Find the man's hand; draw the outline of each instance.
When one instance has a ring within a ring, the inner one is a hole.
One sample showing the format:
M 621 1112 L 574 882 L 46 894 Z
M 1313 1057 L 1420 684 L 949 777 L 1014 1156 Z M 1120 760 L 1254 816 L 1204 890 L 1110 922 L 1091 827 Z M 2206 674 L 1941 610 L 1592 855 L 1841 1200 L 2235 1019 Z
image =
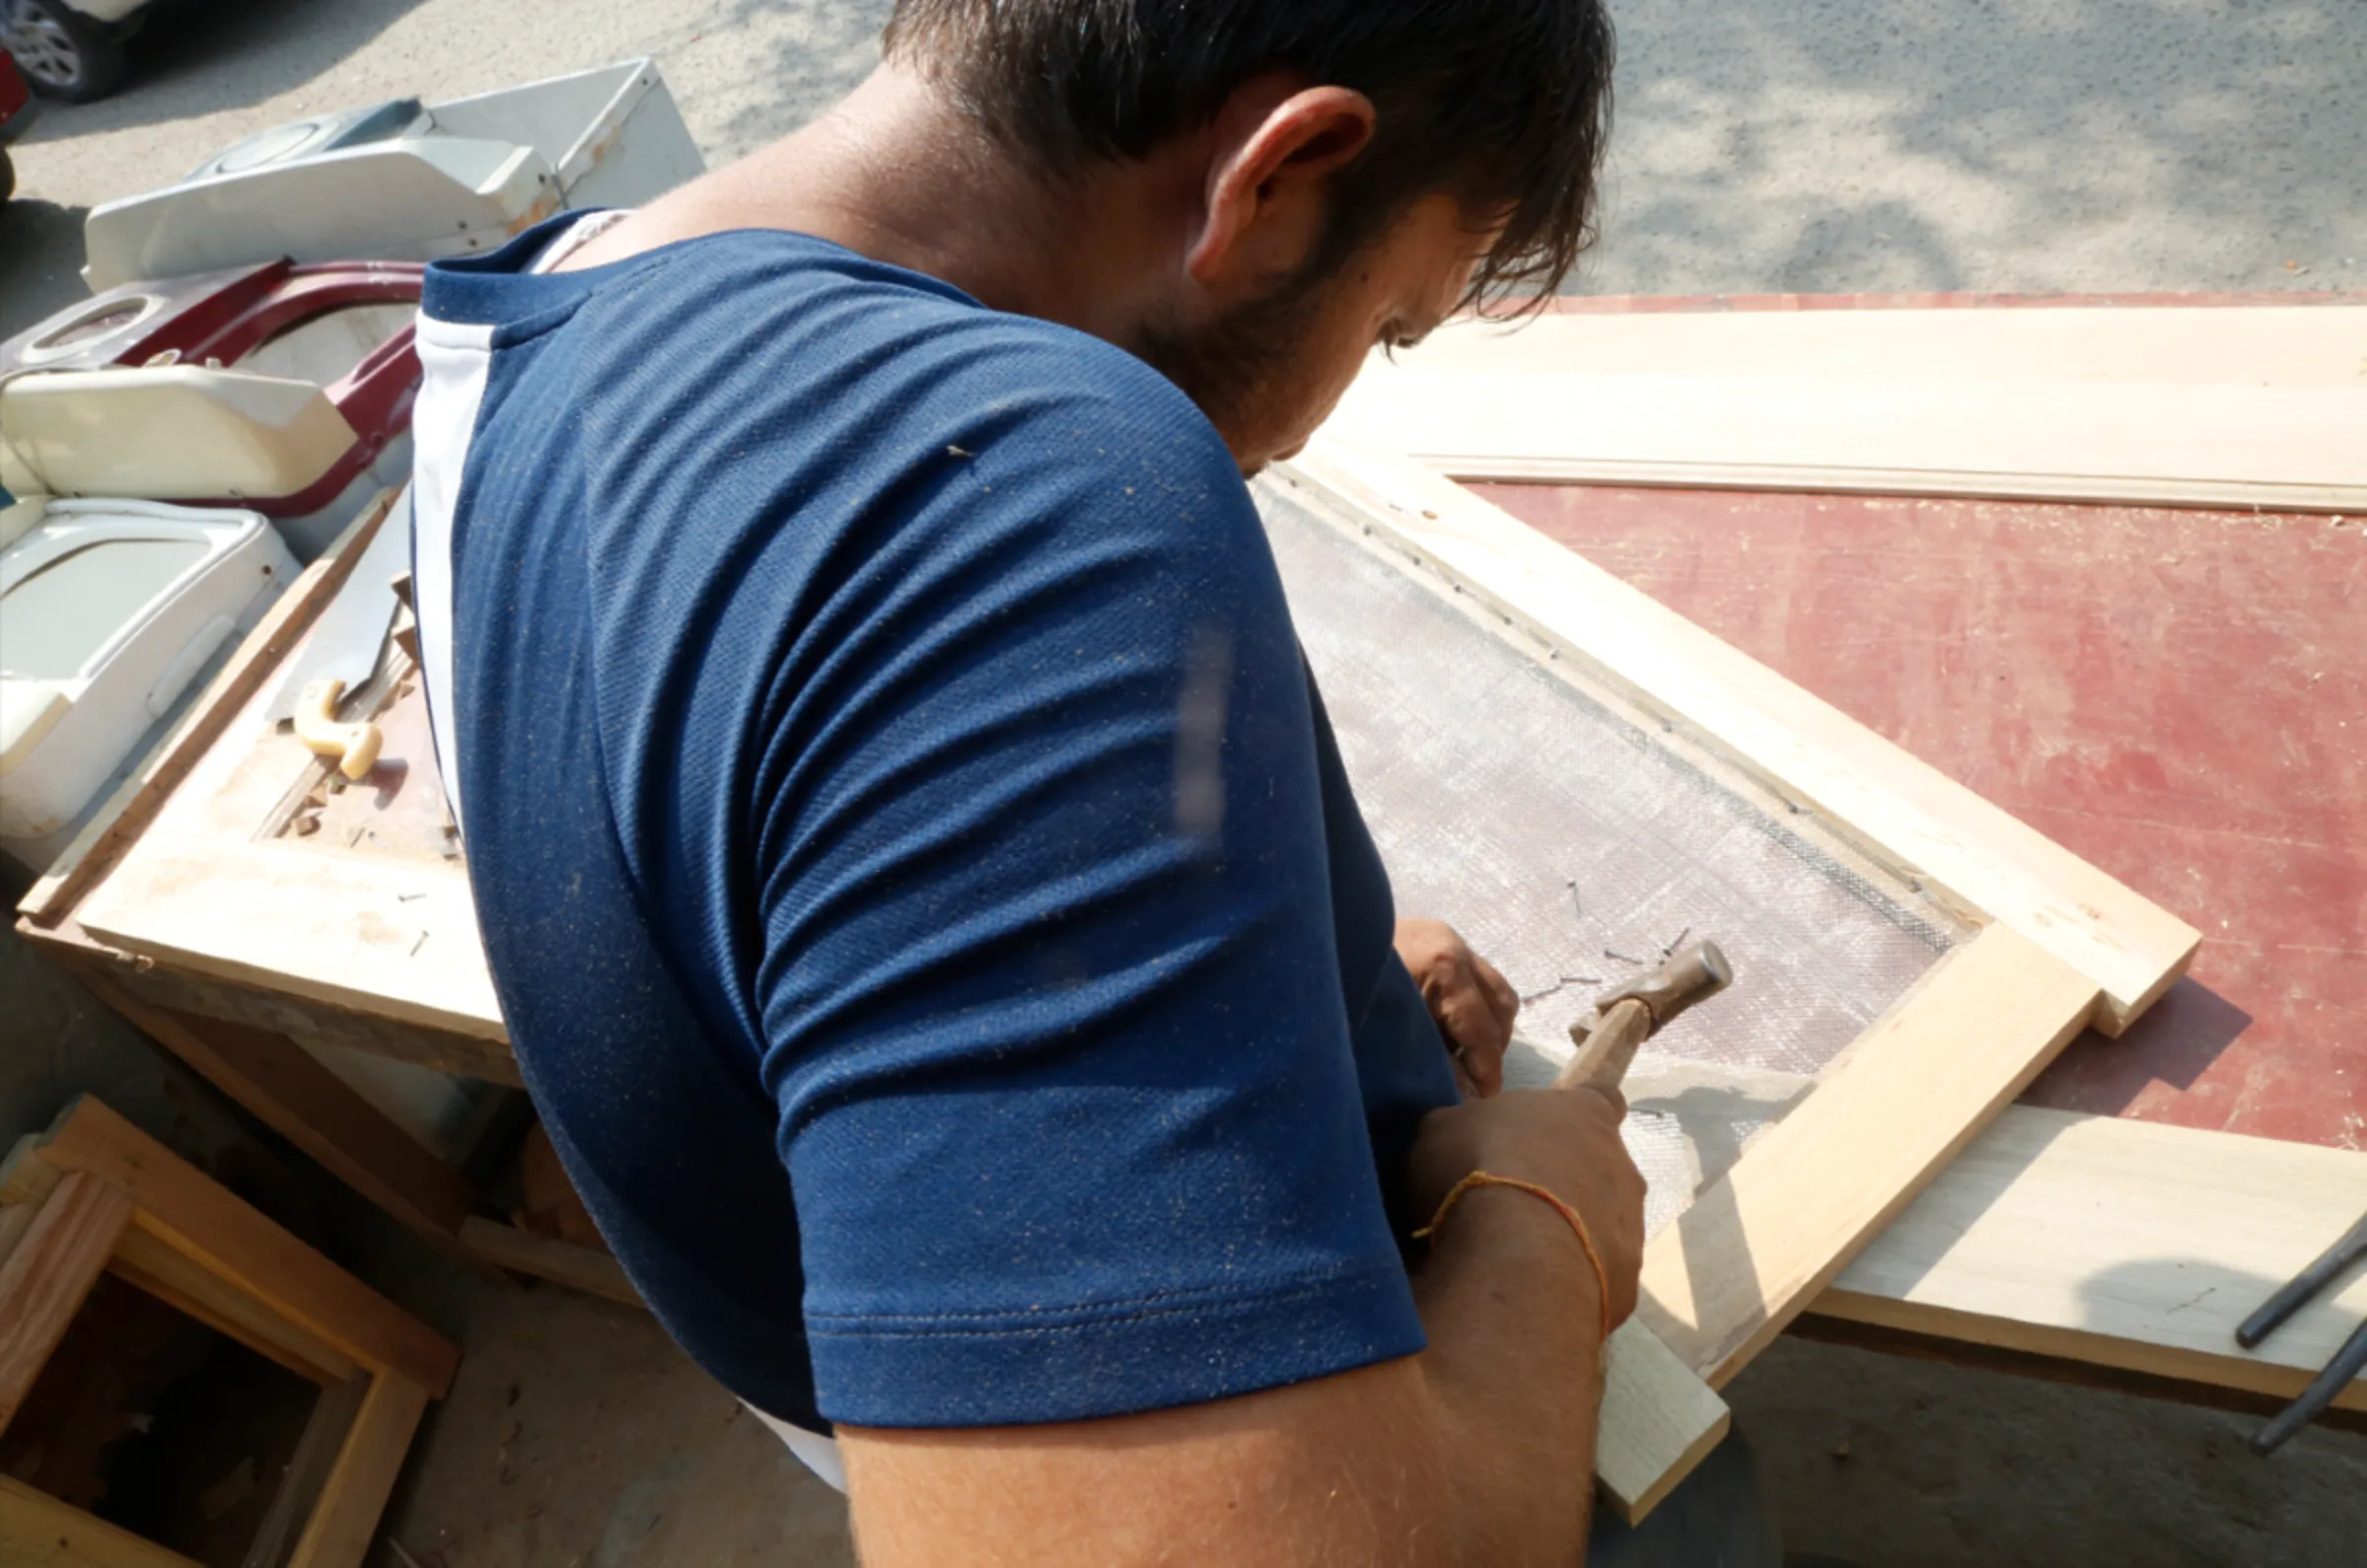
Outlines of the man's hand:
M 1395 949 L 1418 986 L 1429 1010 L 1445 1035 L 1465 1100 L 1491 1098 L 1502 1089 L 1504 1057 L 1520 1005 L 1518 995 L 1497 968 L 1476 955 L 1454 929 L 1435 919 L 1404 919 L 1397 923 Z
M 1412 1214 L 1427 1218 L 1461 1178 L 1477 1170 L 1544 1186 L 1581 1213 L 1600 1253 L 1611 1290 L 1611 1319 L 1615 1325 L 1634 1312 L 1640 1276 L 1645 1183 L 1619 1136 L 1626 1105 L 1616 1090 L 1579 1088 L 1513 1091 L 1476 1104 L 1436 1110 L 1425 1117 L 1410 1157 L 1408 1190 Z M 1467 1218 L 1466 1209 L 1492 1193 L 1485 1187 L 1468 1193 L 1433 1245 L 1444 1247 Z M 1504 1191 L 1491 1196 L 1495 1204 L 1542 1211 L 1533 1195 Z M 1548 1223 L 1543 1240 L 1547 1246 L 1561 1243 Z

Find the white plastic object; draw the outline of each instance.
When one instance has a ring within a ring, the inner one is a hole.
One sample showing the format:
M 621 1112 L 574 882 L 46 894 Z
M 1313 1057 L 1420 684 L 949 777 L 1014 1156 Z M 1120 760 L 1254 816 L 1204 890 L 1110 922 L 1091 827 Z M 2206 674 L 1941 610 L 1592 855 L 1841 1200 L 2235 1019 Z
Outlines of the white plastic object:
M 265 519 L 254 512 L 178 507 L 131 501 L 53 501 L 37 503 L 39 518 L 0 554 L 0 842 L 41 841 L 78 817 L 160 717 L 171 710 L 221 647 L 257 616 L 296 575 L 296 563 Z
M 383 734 L 377 725 L 366 721 L 348 724 L 337 722 L 336 711 L 344 693 L 345 681 L 330 677 L 308 682 L 299 694 L 292 717 L 296 738 L 317 754 L 336 760 L 340 774 L 353 782 L 368 776 L 383 750 Z
M 359 438 L 320 387 L 307 381 L 199 366 L 158 368 L 68 371 L 21 376 L 0 386 L 0 486 L 18 495 L 128 497 L 277 497 L 301 492 L 324 475 Z
M 289 257 L 301 262 L 371 258 L 427 260 L 490 249 L 541 219 L 566 208 L 638 205 L 704 171 L 704 163 L 655 66 L 645 58 L 425 107 L 419 116 L 341 146 L 327 116 L 261 131 L 217 155 L 180 183 L 96 206 L 87 217 L 85 281 L 95 293 L 128 282 Z

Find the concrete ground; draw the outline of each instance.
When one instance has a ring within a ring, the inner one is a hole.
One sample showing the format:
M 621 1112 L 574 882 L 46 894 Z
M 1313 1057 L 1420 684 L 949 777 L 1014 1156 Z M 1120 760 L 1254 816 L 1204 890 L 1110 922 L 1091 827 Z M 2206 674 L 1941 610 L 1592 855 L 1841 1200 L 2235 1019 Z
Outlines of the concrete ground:
M 2367 11 L 2354 0 L 2003 0 L 1914 8 L 1856 0 L 1617 0 L 1623 63 L 1603 241 L 1578 283 L 1595 292 L 2303 290 L 2367 287 Z M 2267 1463 L 2242 1450 L 2247 1419 L 1786 1339 L 1728 1390 L 1757 1444 L 1792 1547 L 1882 1565 L 2297 1564 L 2354 1560 L 2367 1531 L 2367 1439 L 2312 1432 Z M 0 211 L 0 336 L 79 297 L 79 222 L 90 205 L 165 182 L 243 133 L 306 112 L 411 94 L 454 96 L 651 52 L 713 162 L 802 123 L 868 69 L 887 0 L 247 0 L 167 15 L 135 45 L 135 80 L 106 104 L 52 109 L 17 154 L 22 196 Z M 419 1568 L 673 1568 L 741 1561 L 815 1567 L 851 1561 L 842 1507 L 638 1314 L 548 1287 L 522 1289 L 459 1271 L 355 1215 L 364 1272 L 465 1342 L 468 1354 L 453 1396 L 429 1418 L 386 1524 Z M 135 1043 L 75 1011 L 70 987 L 35 1018 L 0 1020 L 0 1058 L 40 1066 L 0 1084 L 11 1138 L 86 1083 L 29 1047 L 39 1036 L 106 1038 L 83 1062 L 118 1082 Z

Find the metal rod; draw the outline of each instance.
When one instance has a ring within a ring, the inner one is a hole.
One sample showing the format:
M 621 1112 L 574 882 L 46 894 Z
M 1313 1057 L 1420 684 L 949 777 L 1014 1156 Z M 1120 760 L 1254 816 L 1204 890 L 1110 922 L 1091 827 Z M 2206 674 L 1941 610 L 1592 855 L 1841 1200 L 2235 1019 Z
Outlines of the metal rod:
M 2264 1424 L 2250 1442 L 2255 1454 L 2268 1456 L 2330 1407 L 2337 1395 L 2367 1369 L 2367 1321 L 2363 1321 L 2327 1366 L 2293 1403 Z
M 2362 1219 L 2307 1268 L 2266 1300 L 2235 1332 L 2238 1343 L 2248 1349 L 2255 1348 L 2353 1262 L 2367 1256 L 2367 1216 Z

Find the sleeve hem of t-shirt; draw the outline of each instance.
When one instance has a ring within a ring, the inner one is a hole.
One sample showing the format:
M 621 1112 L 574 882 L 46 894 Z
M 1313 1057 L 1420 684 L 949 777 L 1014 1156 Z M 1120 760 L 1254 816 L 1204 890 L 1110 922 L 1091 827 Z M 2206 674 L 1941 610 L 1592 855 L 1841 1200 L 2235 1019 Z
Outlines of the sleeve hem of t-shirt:
M 1245 1296 L 1161 1298 L 1063 1312 L 888 1319 L 808 1316 L 809 1342 L 822 1411 L 832 1423 L 891 1428 L 1019 1425 L 1114 1417 L 1224 1399 L 1319 1379 L 1418 1353 L 1427 1343 L 1401 1268 L 1394 1260 L 1373 1269 Z

